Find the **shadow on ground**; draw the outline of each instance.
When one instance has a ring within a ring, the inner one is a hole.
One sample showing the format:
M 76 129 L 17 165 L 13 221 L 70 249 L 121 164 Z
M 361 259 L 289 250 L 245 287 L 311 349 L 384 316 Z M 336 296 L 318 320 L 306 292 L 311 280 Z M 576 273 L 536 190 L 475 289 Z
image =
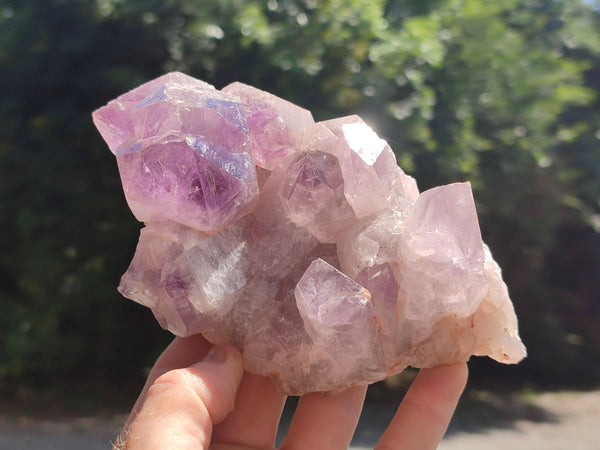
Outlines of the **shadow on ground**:
M 477 432 L 484 429 L 497 428 L 512 428 L 517 421 L 525 421 L 537 423 L 560 423 L 559 417 L 553 412 L 531 402 L 528 396 L 520 393 L 512 392 L 500 392 L 473 390 L 468 390 L 463 396 L 458 406 L 447 434 L 450 435 L 457 431 Z
M 554 413 L 530 401 L 528 396 L 515 392 L 497 392 L 470 389 L 465 392 L 458 406 L 446 436 L 461 432 L 480 432 L 492 429 L 505 429 L 512 428 L 516 422 L 524 421 L 536 423 L 559 423 L 559 417 Z M 386 428 L 393 416 L 403 396 L 403 392 L 386 392 L 386 389 L 374 389 L 382 392 L 370 395 L 365 405 L 356 431 L 352 443 L 353 447 L 364 448 L 372 448 Z M 284 435 L 298 400 L 290 397 L 285 409 L 279 433 L 278 443 Z

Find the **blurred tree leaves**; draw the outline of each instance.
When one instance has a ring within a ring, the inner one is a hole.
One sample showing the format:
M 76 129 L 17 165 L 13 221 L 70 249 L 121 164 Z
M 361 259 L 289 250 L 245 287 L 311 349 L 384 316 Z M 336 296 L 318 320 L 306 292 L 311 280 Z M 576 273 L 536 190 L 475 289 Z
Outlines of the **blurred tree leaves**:
M 166 338 L 145 310 L 120 298 L 114 289 L 133 252 L 139 226 L 126 209 L 115 164 L 91 123 L 90 112 L 115 96 L 168 70 L 181 70 L 221 87 L 235 79 L 254 85 L 310 108 L 318 120 L 358 112 L 391 144 L 404 168 L 416 176 L 422 189 L 446 182 L 469 179 L 474 187 L 485 238 L 500 261 L 513 296 L 531 358 L 512 373 L 538 380 L 593 379 L 600 372 L 600 337 L 597 332 L 600 208 L 600 129 L 599 125 L 600 35 L 598 5 L 578 0 L 513 0 L 492 3 L 481 0 L 376 1 L 252 0 L 197 1 L 187 0 L 0 0 L 0 307 L 0 379 L 64 376 L 136 377 Z M 566 357 L 574 371 L 556 364 L 557 353 Z

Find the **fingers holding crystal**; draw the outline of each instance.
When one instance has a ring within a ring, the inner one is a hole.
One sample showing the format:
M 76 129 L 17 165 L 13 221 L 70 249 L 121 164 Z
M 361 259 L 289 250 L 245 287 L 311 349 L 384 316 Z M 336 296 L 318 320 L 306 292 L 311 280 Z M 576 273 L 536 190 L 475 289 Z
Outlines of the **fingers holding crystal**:
M 125 425 L 124 430 L 127 430 L 141 409 L 145 399 L 147 391 L 157 378 L 170 370 L 183 368 L 202 360 L 208 353 L 212 346 L 202 335 L 194 335 L 184 338 L 176 337 L 156 361 L 137 400 Z
M 246 372 L 239 387 L 236 399 L 235 408 L 213 431 L 213 443 L 224 444 L 247 448 L 255 448 L 259 449 L 270 448 L 274 446 L 277 431 L 286 396 L 279 391 L 273 381 L 268 378 L 251 374 Z
M 360 416 L 367 388 L 366 386 L 354 386 L 337 395 L 318 393 L 312 393 L 301 397 L 289 427 L 288 432 L 281 444 L 280 450 L 288 450 L 302 448 L 308 448 L 316 450 L 322 450 L 348 449 Z
M 126 448 L 130 450 L 154 448 L 158 449 L 169 448 L 187 449 L 208 448 L 211 440 L 213 426 L 222 421 L 234 406 L 237 389 L 243 375 L 243 365 L 241 355 L 237 349 L 229 344 L 213 348 L 203 360 L 186 368 L 169 370 L 156 378 L 144 393 L 143 404 L 122 439 L 126 441 Z
M 458 363 L 449 365 L 426 369 L 421 369 L 398 409 L 389 426 L 380 439 L 375 449 L 389 450 L 396 449 L 436 449 L 446 431 L 459 399 L 465 387 L 468 375 L 467 363 Z

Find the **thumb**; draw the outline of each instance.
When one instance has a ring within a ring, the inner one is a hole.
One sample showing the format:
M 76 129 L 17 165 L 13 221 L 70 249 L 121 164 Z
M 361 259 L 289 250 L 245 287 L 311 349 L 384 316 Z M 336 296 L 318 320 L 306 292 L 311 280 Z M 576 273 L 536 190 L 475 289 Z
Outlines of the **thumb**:
M 233 408 L 237 390 L 243 374 L 243 364 L 240 352 L 232 345 L 214 346 L 203 360 L 186 368 L 171 370 L 159 376 L 149 388 L 142 407 L 133 422 L 127 435 L 125 448 L 129 450 L 148 449 L 205 449 L 209 448 L 213 424 L 221 422 Z

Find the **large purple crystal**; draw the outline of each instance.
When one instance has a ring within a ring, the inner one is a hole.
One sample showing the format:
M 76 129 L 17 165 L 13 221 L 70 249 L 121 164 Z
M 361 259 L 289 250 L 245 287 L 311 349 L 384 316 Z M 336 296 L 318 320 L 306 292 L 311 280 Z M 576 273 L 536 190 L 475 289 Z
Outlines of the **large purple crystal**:
M 145 84 L 130 92 L 119 97 L 93 114 L 94 122 L 116 156 L 127 201 L 137 219 L 146 223 L 170 220 L 210 233 L 222 228 L 235 219 L 250 211 L 252 203 L 258 198 L 258 187 L 251 147 L 250 136 L 241 100 L 220 92 L 208 84 L 179 73 L 171 73 Z
M 356 115 L 315 123 L 308 111 L 268 93 L 236 82 L 219 91 L 206 83 L 180 73 L 168 73 L 121 96 L 93 113 L 95 124 L 117 158 L 126 198 L 135 216 L 145 223 L 134 257 L 118 289 L 125 296 L 151 308 L 161 325 L 179 336 L 201 333 L 213 343 L 232 342 L 242 350 L 247 371 L 272 377 L 285 394 L 340 390 L 348 386 L 374 382 L 410 366 L 425 367 L 466 360 L 472 355 L 487 355 L 503 363 L 518 363 L 527 353 L 518 336 L 517 321 L 501 272 L 481 238 L 473 197 L 469 183 L 456 183 L 419 193 L 415 180 L 401 170 L 389 145 Z

